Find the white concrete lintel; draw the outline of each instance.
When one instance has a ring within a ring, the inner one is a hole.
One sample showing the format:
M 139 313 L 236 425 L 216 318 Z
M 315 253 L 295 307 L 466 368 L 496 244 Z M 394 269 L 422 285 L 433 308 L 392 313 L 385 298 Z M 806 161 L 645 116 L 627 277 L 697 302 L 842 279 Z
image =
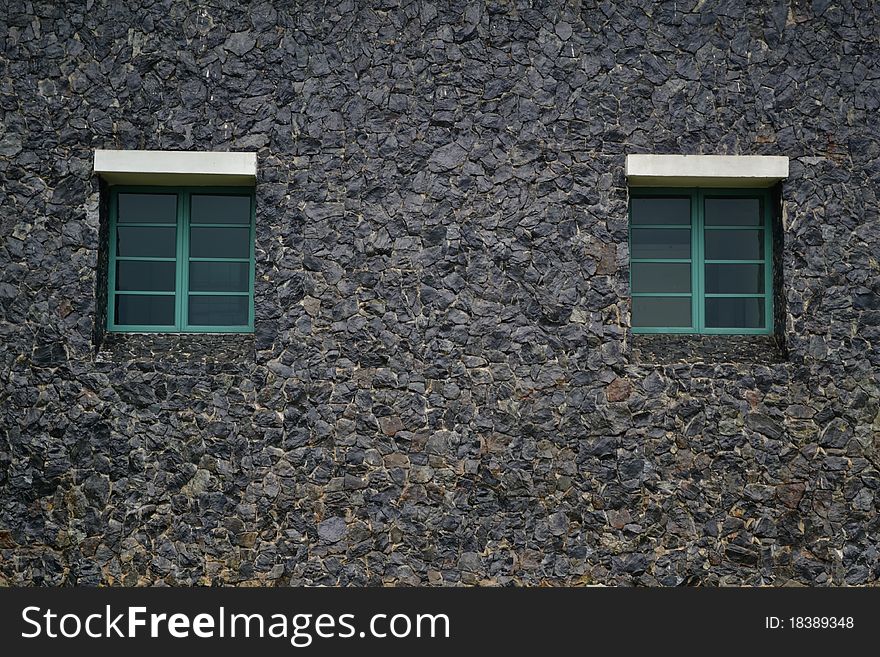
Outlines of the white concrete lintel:
M 739 156 L 717 155 L 677 155 L 631 154 L 626 157 L 626 176 L 630 186 L 639 187 L 675 186 L 730 187 L 768 187 L 789 176 L 789 158 L 785 156 L 767 156 L 745 155 Z
M 94 156 L 94 170 L 110 184 L 191 185 L 255 185 L 257 166 L 256 152 L 161 151 L 157 150 L 118 150 L 96 149 Z

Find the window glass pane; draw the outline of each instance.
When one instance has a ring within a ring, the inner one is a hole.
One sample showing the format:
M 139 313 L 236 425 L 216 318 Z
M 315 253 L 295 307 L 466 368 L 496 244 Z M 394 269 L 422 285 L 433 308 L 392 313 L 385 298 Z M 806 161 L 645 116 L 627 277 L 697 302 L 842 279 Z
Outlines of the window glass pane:
M 245 296 L 212 296 L 190 295 L 189 300 L 189 324 L 195 326 L 241 326 L 248 324 L 248 314 L 249 298 Z
M 175 291 L 175 262 L 133 261 L 117 261 L 116 276 L 116 290 L 147 291 Z
M 633 228 L 631 232 L 631 246 L 633 258 L 665 258 L 686 259 L 691 257 L 691 242 L 690 229 L 655 229 Z
M 764 234 L 762 230 L 717 230 L 705 229 L 705 259 L 710 260 L 759 260 L 764 258 L 764 250 L 763 246 Z
M 152 257 L 175 257 L 176 246 L 175 241 L 176 227 L 166 227 L 117 226 L 117 256 Z
M 635 198 L 631 199 L 632 217 L 632 225 L 675 224 L 690 225 L 691 221 L 690 210 L 690 198 L 679 198 L 660 197 L 656 198 Z
M 705 298 L 705 326 L 712 328 L 764 328 L 764 298 Z
M 249 263 L 229 262 L 191 262 L 189 272 L 189 290 L 194 291 L 240 291 L 245 292 L 249 290 Z
M 143 222 L 141 223 L 176 223 L 177 217 L 177 197 L 173 194 L 119 193 L 117 199 L 117 222 L 122 223 Z
M 760 201 L 756 198 L 706 198 L 704 223 L 709 226 L 758 226 L 762 225 L 760 213 Z
M 705 268 L 705 292 L 710 293 L 735 294 L 740 293 L 745 294 L 764 293 L 764 264 L 707 264 Z
M 197 227 L 191 227 L 190 256 L 195 257 L 218 258 L 248 258 L 250 254 L 249 228 L 233 228 L 217 227 L 213 228 Z
M 687 263 L 632 263 L 631 277 L 632 291 L 636 293 L 643 292 L 647 293 L 666 292 L 691 292 L 691 265 Z
M 250 196 L 212 195 L 192 195 L 191 200 L 191 223 L 195 224 L 199 223 L 250 224 L 250 204 L 251 200 Z
M 691 327 L 691 297 L 633 297 L 632 301 L 633 307 L 633 326 L 638 327 Z
M 115 323 L 119 325 L 174 325 L 174 313 L 175 297 L 171 295 L 134 295 L 116 294 L 115 299 Z

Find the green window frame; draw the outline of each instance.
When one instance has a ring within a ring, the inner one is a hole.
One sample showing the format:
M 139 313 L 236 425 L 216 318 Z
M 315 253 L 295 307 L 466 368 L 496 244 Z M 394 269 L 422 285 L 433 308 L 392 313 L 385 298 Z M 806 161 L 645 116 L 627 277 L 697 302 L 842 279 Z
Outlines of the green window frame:
M 630 270 L 629 277 L 632 306 L 632 333 L 721 334 L 769 334 L 773 332 L 773 276 L 771 198 L 768 189 L 692 188 L 630 188 L 629 219 Z M 634 224 L 634 206 L 638 199 L 688 199 L 690 212 L 690 223 L 661 223 L 667 216 L 657 212 L 658 222 L 640 219 Z M 756 199 L 758 203 L 757 223 L 738 223 L 719 209 L 707 211 L 707 202 L 715 199 Z M 756 258 L 718 258 L 718 252 L 726 249 L 736 251 L 738 242 L 756 247 Z M 687 317 L 685 298 L 690 301 L 689 322 L 682 320 L 672 325 L 662 325 L 661 321 L 643 321 L 638 317 L 665 316 L 668 324 L 672 323 L 672 316 Z M 760 321 L 751 322 L 744 319 L 741 326 L 728 318 L 737 314 L 741 310 L 740 317 L 759 317 Z M 652 233 L 661 247 L 651 249 L 651 235 L 640 231 L 664 231 Z M 738 289 L 722 291 L 718 288 L 753 285 L 749 291 Z M 675 266 L 680 274 L 689 266 L 689 275 L 669 276 Z M 752 273 L 737 281 L 736 271 Z M 642 257 L 652 251 L 659 252 L 658 257 Z M 686 229 L 690 231 L 689 246 L 683 233 Z M 634 231 L 638 236 L 638 247 L 634 249 Z M 725 283 L 719 283 L 722 272 L 726 272 Z M 662 253 L 664 244 L 669 254 Z
M 109 246 L 106 330 L 113 332 L 166 333 L 245 333 L 254 331 L 254 264 L 255 206 L 253 187 L 202 187 L 114 186 L 109 189 Z M 247 210 L 233 209 L 234 203 L 225 203 L 226 211 L 220 211 L 215 201 L 201 202 L 207 213 L 214 202 L 214 220 L 208 220 L 193 212 L 193 197 L 247 197 Z M 142 322 L 147 302 L 134 297 L 150 298 L 149 304 L 157 304 L 165 316 L 173 308 L 172 322 L 139 323 L 119 321 L 121 307 L 134 316 L 140 311 Z M 149 205 L 141 195 L 174 196 L 174 206 L 167 200 L 165 216 L 152 216 Z M 138 195 L 123 199 L 136 220 L 119 217 L 121 195 Z M 246 306 L 247 322 L 237 321 Z M 233 256 L 222 251 L 230 245 L 236 250 Z M 212 314 L 214 323 L 197 321 Z M 196 271 L 195 280 L 191 280 L 191 267 Z M 134 210 L 138 200 L 142 201 L 140 210 Z M 124 242 L 126 254 L 118 253 Z M 219 320 L 225 311 L 228 320 Z M 193 248 L 197 248 L 198 256 L 192 256 Z M 141 275 L 132 274 L 139 266 Z M 138 281 L 134 288 L 129 281 Z M 168 237 L 173 227 L 173 238 Z

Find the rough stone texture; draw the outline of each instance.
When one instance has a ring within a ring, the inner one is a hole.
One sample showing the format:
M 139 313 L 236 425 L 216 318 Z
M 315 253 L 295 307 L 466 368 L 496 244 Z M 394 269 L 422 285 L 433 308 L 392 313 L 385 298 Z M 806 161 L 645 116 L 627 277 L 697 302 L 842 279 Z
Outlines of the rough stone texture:
M 653 364 L 670 364 L 675 363 L 709 365 L 728 363 L 748 363 L 765 364 L 786 361 L 784 346 L 775 336 L 760 335 L 740 336 L 718 335 L 706 335 L 702 336 L 667 334 L 638 334 L 631 337 L 632 343 L 630 358 L 632 363 Z
M 880 21 L 873 1 L 485 3 L 347 0 L 282 8 L 269 3 L 110 2 L 66 3 L 10 1 L 0 19 L 0 583 L 21 584 L 662 584 L 867 584 L 880 579 L 880 400 L 880 314 L 878 190 L 880 186 Z M 777 312 L 783 357 L 765 359 L 738 340 L 703 351 L 699 339 L 661 359 L 662 341 L 634 340 L 629 328 L 625 153 L 788 154 L 792 173 L 781 189 Z M 102 335 L 105 210 L 91 165 L 94 148 L 258 150 L 256 329 L 254 337 Z

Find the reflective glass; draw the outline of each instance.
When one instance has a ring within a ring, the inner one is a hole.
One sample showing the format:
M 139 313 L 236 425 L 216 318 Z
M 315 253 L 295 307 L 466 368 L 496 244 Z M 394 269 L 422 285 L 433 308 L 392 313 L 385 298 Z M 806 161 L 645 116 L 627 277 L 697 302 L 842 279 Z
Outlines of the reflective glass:
M 662 258 L 687 259 L 691 257 L 691 236 L 690 229 L 658 229 L 632 228 L 631 233 L 631 254 L 633 258 Z
M 682 292 L 691 292 L 691 265 L 687 263 L 632 263 L 631 278 L 633 293 Z
M 248 258 L 250 254 L 249 228 L 203 227 L 192 226 L 190 232 L 190 257 L 218 258 Z
M 692 323 L 691 316 L 691 297 L 633 297 L 632 301 L 633 307 L 633 326 L 640 327 L 690 327 Z
M 247 296 L 215 296 L 189 295 L 189 324 L 199 326 L 209 325 L 214 326 L 240 326 L 248 324 L 248 312 L 249 300 Z
M 705 298 L 705 326 L 712 328 L 764 328 L 764 298 Z
M 251 214 L 251 198 L 247 196 L 219 195 L 199 195 L 191 195 L 191 224 L 206 223 L 239 224 L 249 225 Z
M 117 223 L 176 223 L 177 217 L 177 196 L 172 194 L 120 193 L 117 197 Z
M 142 325 L 169 326 L 174 324 L 174 315 L 175 297 L 171 295 L 137 295 L 115 294 L 115 323 L 119 325 Z
M 690 198 L 657 197 L 653 198 L 631 198 L 631 216 L 633 225 L 673 224 L 691 225 Z

